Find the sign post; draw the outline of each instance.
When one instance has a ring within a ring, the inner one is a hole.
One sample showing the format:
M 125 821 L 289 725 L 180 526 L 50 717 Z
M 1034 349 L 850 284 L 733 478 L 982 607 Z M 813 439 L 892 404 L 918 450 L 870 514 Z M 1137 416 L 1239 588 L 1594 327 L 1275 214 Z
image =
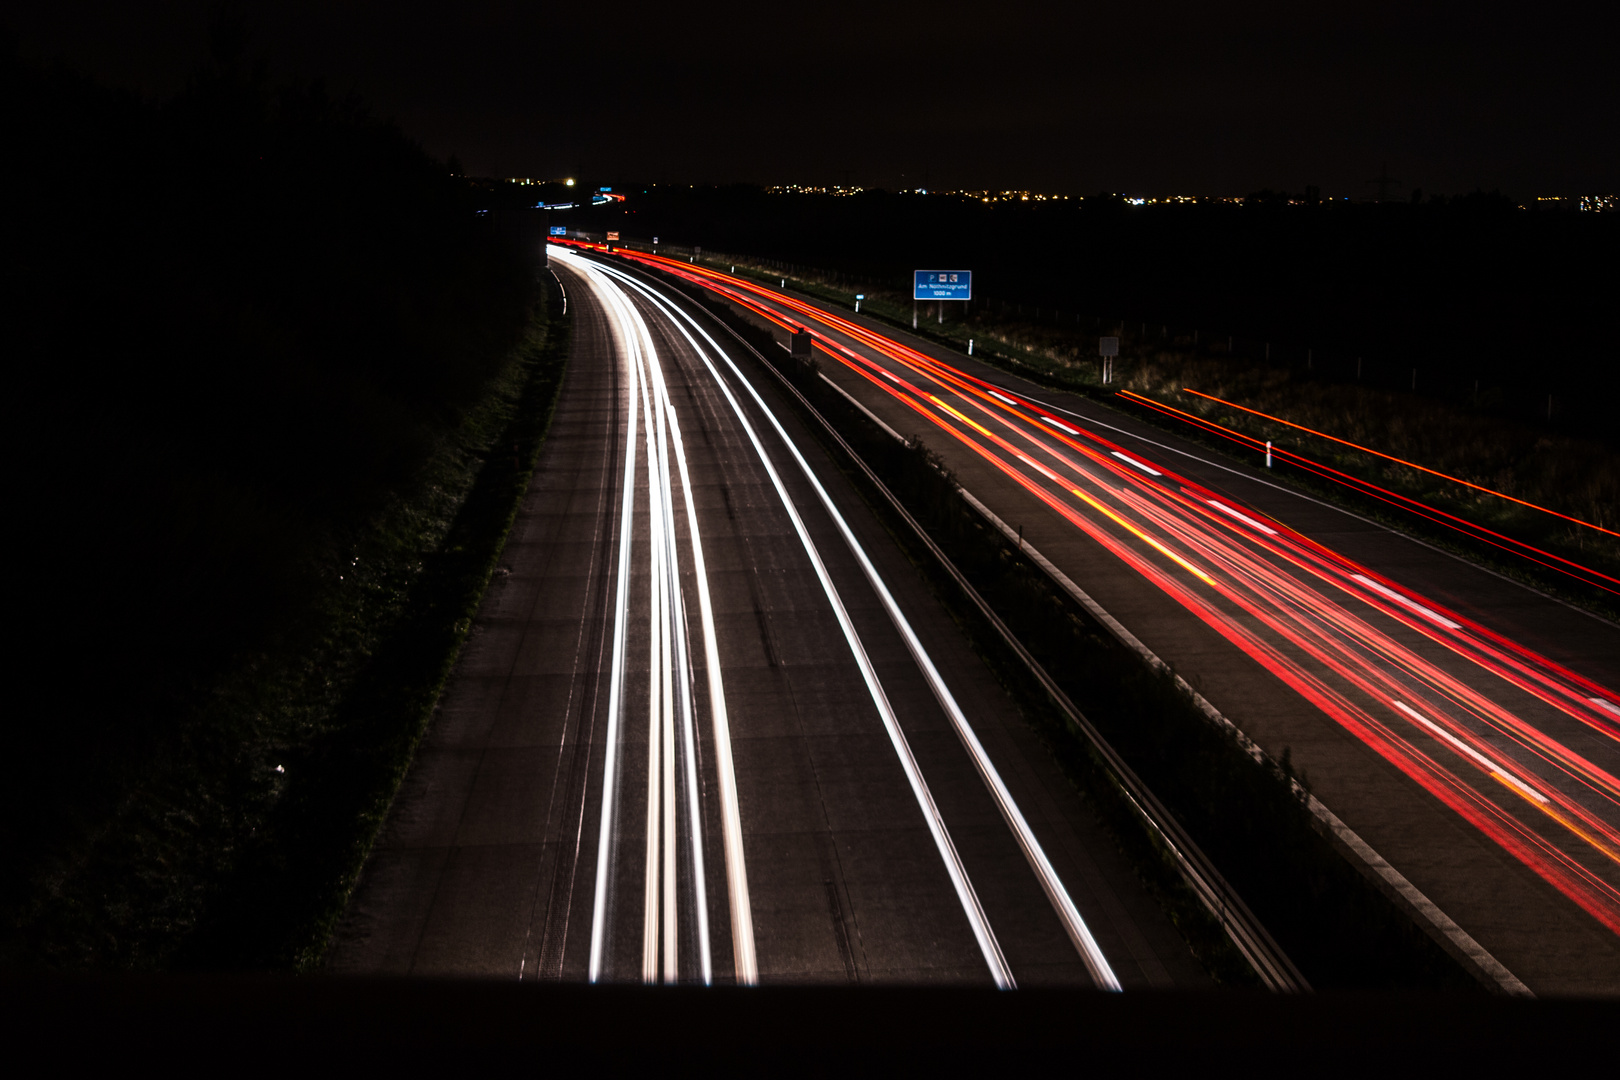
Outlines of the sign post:
M 918 310 L 917 303 L 923 300 L 943 301 L 948 300 L 971 301 L 971 271 L 915 270 L 914 275 L 914 297 L 913 330 L 917 327 Z M 937 303 L 938 321 L 943 324 L 943 303 Z
M 1099 355 L 1102 359 L 1102 369 L 1101 382 L 1106 385 L 1112 382 L 1114 360 L 1117 356 L 1119 351 L 1119 338 L 1115 336 L 1099 337 Z
M 860 303 L 864 298 L 864 294 L 859 293 L 855 295 L 855 312 L 859 314 L 860 308 Z

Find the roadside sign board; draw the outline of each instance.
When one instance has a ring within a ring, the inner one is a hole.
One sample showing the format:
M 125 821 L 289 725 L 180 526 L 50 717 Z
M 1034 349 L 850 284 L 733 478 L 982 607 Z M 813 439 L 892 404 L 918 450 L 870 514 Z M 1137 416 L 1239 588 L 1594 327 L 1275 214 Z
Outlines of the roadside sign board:
M 549 227 L 549 234 L 553 236 L 566 236 L 566 226 L 555 225 Z
M 971 300 L 971 271 L 916 270 L 914 274 L 914 300 Z
M 608 231 L 606 234 L 606 240 L 610 242 L 620 241 L 620 233 L 617 231 Z
M 1104 357 L 1117 357 L 1119 353 L 1119 339 L 1117 336 L 1099 337 L 1099 356 Z

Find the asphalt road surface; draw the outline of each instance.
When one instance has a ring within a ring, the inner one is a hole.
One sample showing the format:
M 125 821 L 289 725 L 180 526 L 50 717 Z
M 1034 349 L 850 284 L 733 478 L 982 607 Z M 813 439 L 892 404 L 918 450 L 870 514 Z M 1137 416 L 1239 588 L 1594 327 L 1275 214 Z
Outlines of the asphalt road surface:
M 1274 756 L 1287 749 L 1319 798 L 1498 966 L 1501 984 L 1544 994 L 1620 993 L 1620 651 L 1619 627 L 1370 521 L 1324 504 L 1268 476 L 1262 464 L 1226 458 L 1095 401 L 1049 390 L 848 311 L 711 272 L 693 279 L 779 321 L 816 332 L 822 373 L 900 435 L 921 434 L 969 491 Z M 681 263 L 665 263 L 668 272 L 694 274 Z
M 566 253 L 552 260 L 573 312 L 573 354 L 553 425 L 496 577 L 330 951 L 331 971 L 578 981 L 1074 985 L 1129 989 L 1208 986 L 1207 976 L 899 549 L 787 409 L 774 384 L 691 305 Z

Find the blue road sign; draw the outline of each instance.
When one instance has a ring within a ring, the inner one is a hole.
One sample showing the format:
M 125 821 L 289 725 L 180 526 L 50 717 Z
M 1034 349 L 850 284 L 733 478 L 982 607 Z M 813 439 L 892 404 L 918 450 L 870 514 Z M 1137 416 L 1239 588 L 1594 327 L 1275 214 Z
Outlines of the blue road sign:
M 914 272 L 914 300 L 971 300 L 971 271 L 952 271 L 918 270 Z
M 549 234 L 553 236 L 566 236 L 566 226 L 554 225 L 549 227 Z

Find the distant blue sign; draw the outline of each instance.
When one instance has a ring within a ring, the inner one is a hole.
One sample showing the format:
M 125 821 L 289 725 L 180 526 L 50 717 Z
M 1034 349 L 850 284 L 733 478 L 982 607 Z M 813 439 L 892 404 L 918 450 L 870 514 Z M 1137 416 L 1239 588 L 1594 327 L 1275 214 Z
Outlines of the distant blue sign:
M 971 271 L 952 271 L 916 270 L 914 280 L 914 300 L 971 300 Z
M 553 236 L 566 236 L 566 226 L 549 226 L 549 234 Z

